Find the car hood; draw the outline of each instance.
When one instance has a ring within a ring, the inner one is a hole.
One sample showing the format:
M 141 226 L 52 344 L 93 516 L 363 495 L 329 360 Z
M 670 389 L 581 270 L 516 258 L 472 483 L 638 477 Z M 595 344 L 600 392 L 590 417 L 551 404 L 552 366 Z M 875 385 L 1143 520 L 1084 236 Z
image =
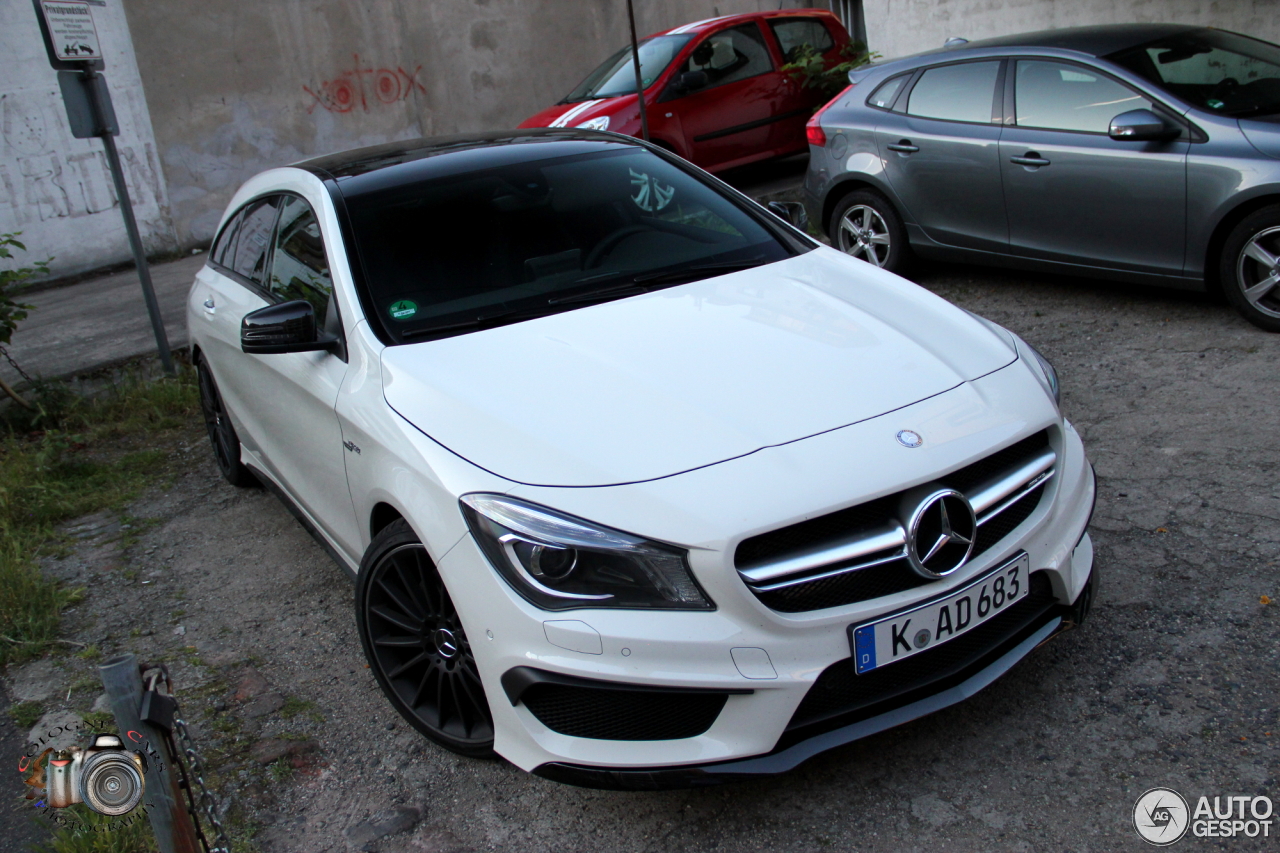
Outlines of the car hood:
M 559 104 L 541 111 L 520 123 L 519 128 L 554 127 L 564 127 L 573 128 L 591 119 L 601 116 L 609 116 L 611 127 L 616 128 L 634 113 L 638 118 L 638 98 L 633 94 L 621 96 L 577 102 L 569 104 Z
M 424 343 L 387 347 L 382 354 L 384 392 L 388 405 L 429 437 L 477 466 L 518 483 L 552 486 L 604 486 L 652 480 L 717 463 L 874 417 L 932 396 L 1010 364 L 1017 356 L 1011 345 L 972 316 L 903 279 L 826 247 L 769 265 L 515 324 Z
M 1260 152 L 1270 157 L 1280 159 L 1280 115 L 1241 119 L 1239 123 L 1241 129 L 1250 144 Z

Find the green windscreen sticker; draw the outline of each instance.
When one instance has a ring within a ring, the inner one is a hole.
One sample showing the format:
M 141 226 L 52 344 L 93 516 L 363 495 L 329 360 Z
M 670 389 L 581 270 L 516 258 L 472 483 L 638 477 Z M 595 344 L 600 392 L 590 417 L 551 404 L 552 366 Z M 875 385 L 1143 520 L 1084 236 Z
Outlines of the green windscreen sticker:
M 390 305 L 388 310 L 391 317 L 396 320 L 402 321 L 411 319 L 417 314 L 417 306 L 415 302 L 408 300 L 400 300 Z

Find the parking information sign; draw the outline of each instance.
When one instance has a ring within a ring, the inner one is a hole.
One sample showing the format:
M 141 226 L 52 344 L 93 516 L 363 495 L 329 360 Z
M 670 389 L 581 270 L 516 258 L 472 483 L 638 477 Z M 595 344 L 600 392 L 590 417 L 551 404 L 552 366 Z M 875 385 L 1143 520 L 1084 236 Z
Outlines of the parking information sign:
M 41 0 L 40 7 L 47 25 L 54 53 L 58 59 L 71 62 L 103 59 L 89 2 L 82 0 Z

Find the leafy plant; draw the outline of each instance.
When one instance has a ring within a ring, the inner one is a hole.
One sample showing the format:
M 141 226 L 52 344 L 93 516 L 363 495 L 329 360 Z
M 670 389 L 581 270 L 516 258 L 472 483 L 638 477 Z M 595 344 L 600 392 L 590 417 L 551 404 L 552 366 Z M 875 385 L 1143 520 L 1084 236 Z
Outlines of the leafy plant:
M 849 71 L 867 65 L 880 58 L 880 54 L 868 51 L 866 45 L 861 42 L 849 41 L 840 50 L 841 61 L 830 64 L 823 54 L 807 43 L 790 50 L 790 61 L 781 68 L 796 79 L 805 87 L 818 90 L 824 103 L 833 98 L 849 85 L 848 76 Z
M 26 280 L 35 275 L 48 273 L 50 260 L 33 262 L 32 266 L 13 269 L 0 269 L 0 351 L 9 343 L 18 323 L 25 319 L 34 306 L 17 301 L 17 295 L 25 286 Z M 0 259 L 9 260 L 13 258 L 12 249 L 26 251 L 25 245 L 17 240 L 18 233 L 0 233 Z M 4 381 L 0 379 L 0 389 L 25 408 L 33 408 L 25 401 Z

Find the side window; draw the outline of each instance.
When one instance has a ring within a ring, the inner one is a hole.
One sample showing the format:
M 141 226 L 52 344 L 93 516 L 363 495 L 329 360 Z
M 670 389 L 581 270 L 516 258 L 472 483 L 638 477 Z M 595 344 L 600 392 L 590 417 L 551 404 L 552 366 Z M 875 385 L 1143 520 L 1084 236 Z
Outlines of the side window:
M 253 203 L 247 207 L 241 217 L 238 237 L 232 261 L 229 265 L 234 272 L 265 287 L 265 269 L 272 232 L 275 222 L 279 197 L 271 197 Z
M 270 291 L 283 301 L 306 300 L 312 304 L 319 318 L 324 319 L 332 287 L 332 283 L 318 220 L 310 205 L 298 196 L 286 196 L 282 202 L 270 267 Z
M 1103 74 L 1077 65 L 1048 61 L 1018 60 L 1015 82 L 1015 100 L 1016 124 L 1021 127 L 1100 133 L 1107 134 L 1112 119 L 1119 114 L 1134 109 L 1153 109 L 1152 102 Z
M 911 74 L 904 74 L 893 78 L 880 85 L 867 100 L 867 104 L 873 107 L 887 110 L 891 109 L 904 84 L 909 80 Z
M 761 33 L 755 24 L 749 24 L 713 34 L 695 48 L 685 65 L 684 72 L 701 71 L 706 73 L 708 80 L 707 89 L 770 72 L 773 67 Z
M 995 86 L 1000 66 L 1000 61 L 988 61 L 957 64 L 935 67 L 924 72 L 911 91 L 906 112 L 916 116 L 954 121 L 990 124 L 992 120 Z
M 796 50 L 802 45 L 807 44 L 824 54 L 834 46 L 834 41 L 825 26 L 818 19 L 804 18 L 770 19 L 769 24 L 780 45 L 782 55 L 787 62 L 794 62 Z
M 210 250 L 210 259 L 218 265 L 227 266 L 233 256 L 240 219 L 241 211 L 237 211 L 227 222 Z

